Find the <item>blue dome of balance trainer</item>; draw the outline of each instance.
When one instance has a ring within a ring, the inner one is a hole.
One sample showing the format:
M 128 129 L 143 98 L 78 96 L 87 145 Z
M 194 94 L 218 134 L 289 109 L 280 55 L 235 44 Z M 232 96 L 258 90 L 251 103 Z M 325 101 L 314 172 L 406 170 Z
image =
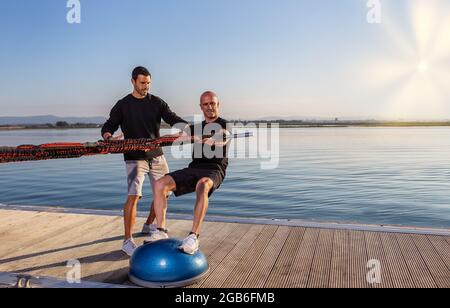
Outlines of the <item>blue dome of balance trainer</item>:
M 209 265 L 206 256 L 200 251 L 193 255 L 189 255 L 177 249 L 183 241 L 176 239 L 168 239 L 162 240 L 139 247 L 134 253 L 130 261 L 130 269 L 129 276 L 131 281 L 137 285 L 144 287 L 156 288 L 177 287 L 182 287 L 193 284 L 201 279 L 209 271 Z

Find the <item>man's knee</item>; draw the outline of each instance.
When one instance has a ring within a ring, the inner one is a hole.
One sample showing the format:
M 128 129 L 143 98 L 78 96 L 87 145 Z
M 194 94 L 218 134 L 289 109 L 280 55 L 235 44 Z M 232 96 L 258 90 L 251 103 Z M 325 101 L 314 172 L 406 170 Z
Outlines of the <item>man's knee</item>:
M 170 177 L 166 176 L 160 179 L 161 180 L 156 181 L 155 186 L 155 191 L 161 193 L 162 193 L 167 195 L 171 190 L 172 192 L 173 186 L 174 186 Z
M 168 187 L 166 182 L 162 179 L 161 179 L 157 181 L 156 180 L 155 187 L 155 191 L 161 193 L 166 193 Z
M 136 195 L 130 195 L 129 197 L 128 195 L 127 201 L 125 205 L 125 207 L 127 207 L 129 208 L 137 206 L 137 204 L 141 198 L 140 196 Z
M 130 202 L 136 202 L 140 200 L 141 198 L 141 196 L 137 195 L 129 195 L 127 201 Z
M 208 194 L 213 187 L 214 184 L 212 180 L 208 178 L 203 178 L 197 183 L 196 192 L 200 194 Z

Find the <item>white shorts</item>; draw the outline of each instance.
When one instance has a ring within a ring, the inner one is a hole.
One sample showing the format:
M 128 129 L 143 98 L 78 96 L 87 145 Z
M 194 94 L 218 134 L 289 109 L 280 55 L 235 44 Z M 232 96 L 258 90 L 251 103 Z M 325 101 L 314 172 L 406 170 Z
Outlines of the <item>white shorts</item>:
M 159 157 L 155 158 L 151 161 L 126 161 L 126 165 L 128 188 L 128 196 L 136 196 L 143 197 L 142 192 L 143 186 L 145 179 L 145 175 L 148 174 L 151 184 L 153 194 L 156 181 L 162 178 L 169 173 L 169 168 L 166 160 L 164 155 Z

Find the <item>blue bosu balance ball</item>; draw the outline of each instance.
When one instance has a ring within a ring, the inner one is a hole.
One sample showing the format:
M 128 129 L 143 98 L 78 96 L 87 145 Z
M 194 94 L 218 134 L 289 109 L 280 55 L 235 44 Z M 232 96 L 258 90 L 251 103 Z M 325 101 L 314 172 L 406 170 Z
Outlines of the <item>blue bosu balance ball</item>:
M 134 253 L 130 261 L 130 268 L 129 277 L 132 282 L 139 286 L 151 288 L 171 288 L 188 286 L 202 279 L 207 273 L 209 269 L 209 265 L 206 256 L 200 251 L 193 255 L 189 255 L 179 250 L 182 241 L 177 239 L 162 240 L 139 247 Z

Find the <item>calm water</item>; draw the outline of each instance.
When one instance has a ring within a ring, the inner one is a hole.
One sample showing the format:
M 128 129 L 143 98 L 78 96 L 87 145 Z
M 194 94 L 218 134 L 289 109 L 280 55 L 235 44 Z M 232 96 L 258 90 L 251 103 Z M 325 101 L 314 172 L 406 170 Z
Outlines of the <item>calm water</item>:
M 260 168 L 260 159 L 232 160 L 227 179 L 222 187 L 212 198 L 209 214 L 213 215 L 369 223 L 450 228 L 450 128 L 310 128 L 304 129 L 281 129 L 279 168 L 267 171 Z M 124 165 L 121 154 L 77 159 L 0 165 L 0 204 L 37 205 L 100 209 L 121 209 L 126 197 L 126 182 Z M 37 144 L 60 141 L 94 141 L 98 139 L 98 130 L 70 130 L 66 131 L 37 130 L 25 131 L 0 132 L 0 145 Z M 170 199 L 169 212 L 191 214 L 193 207 L 194 195 Z M 188 165 L 188 160 L 175 160 L 169 151 L 165 151 L 172 171 Z M 146 195 L 140 205 L 140 210 L 146 210 L 151 200 L 151 191 L 147 185 Z

